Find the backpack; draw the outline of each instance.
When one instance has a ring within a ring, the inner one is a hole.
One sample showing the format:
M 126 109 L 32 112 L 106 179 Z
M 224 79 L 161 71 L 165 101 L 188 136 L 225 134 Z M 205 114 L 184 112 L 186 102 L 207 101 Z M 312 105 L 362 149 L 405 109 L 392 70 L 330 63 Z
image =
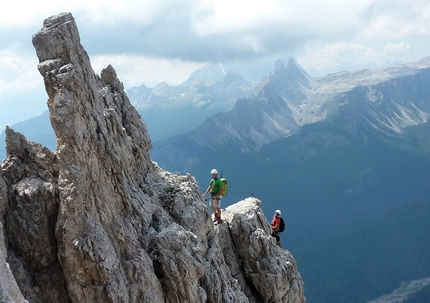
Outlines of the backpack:
M 284 221 L 282 217 L 280 217 L 280 221 L 279 232 L 283 232 L 285 229 L 285 225 Z
M 225 196 L 227 195 L 228 185 L 227 186 L 228 182 L 227 179 L 223 178 L 221 173 L 221 177 L 220 179 L 223 183 L 223 190 L 221 194 L 223 195 L 221 196 Z

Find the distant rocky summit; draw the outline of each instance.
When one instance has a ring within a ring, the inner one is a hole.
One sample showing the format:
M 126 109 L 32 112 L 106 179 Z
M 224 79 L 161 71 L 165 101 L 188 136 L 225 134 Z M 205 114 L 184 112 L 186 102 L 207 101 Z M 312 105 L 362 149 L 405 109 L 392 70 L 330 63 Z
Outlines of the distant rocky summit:
M 0 302 L 269 302 L 305 303 L 303 283 L 293 256 L 286 250 L 277 247 L 270 235 L 270 227 L 257 199 L 248 198 L 225 209 L 223 215 L 225 223 L 214 227 L 209 212 L 196 181 L 191 175 L 179 176 L 163 170 L 152 161 L 148 153 L 152 146 L 145 125 L 126 95 L 113 67 L 109 66 L 96 75 L 91 67 L 89 57 L 81 45 L 77 27 L 71 14 L 65 13 L 45 19 L 42 29 L 32 39 L 40 62 L 38 68 L 45 81 L 51 123 L 55 132 L 57 145 L 55 153 L 10 129 L 6 129 L 6 144 L 7 158 L 1 162 L 0 183 Z

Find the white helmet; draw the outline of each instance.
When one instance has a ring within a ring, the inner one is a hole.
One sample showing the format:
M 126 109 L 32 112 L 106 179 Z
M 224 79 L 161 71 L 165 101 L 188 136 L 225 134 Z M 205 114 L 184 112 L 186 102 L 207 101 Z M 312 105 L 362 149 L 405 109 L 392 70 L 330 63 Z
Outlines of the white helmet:
M 277 214 L 281 215 L 281 211 L 280 210 L 276 210 L 275 213 L 279 213 Z
M 218 174 L 218 171 L 216 169 L 212 169 L 211 172 L 211 174 Z

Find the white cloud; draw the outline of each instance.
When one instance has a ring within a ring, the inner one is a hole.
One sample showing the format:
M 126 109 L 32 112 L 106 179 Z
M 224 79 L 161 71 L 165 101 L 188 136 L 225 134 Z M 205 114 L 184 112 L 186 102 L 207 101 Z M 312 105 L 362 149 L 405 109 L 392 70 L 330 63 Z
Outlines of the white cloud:
M 355 64 L 373 61 L 373 59 L 378 57 L 378 52 L 372 47 L 355 43 L 349 43 L 342 42 L 334 44 L 326 45 L 321 48 L 317 49 L 313 46 L 308 47 L 302 55 L 297 57 L 298 61 L 305 67 L 311 67 L 317 70 L 334 69 L 338 69 L 344 64 L 354 62 Z
M 20 57 L 10 50 L 0 50 L 0 104 L 2 94 L 9 92 L 34 89 L 43 85 L 43 82 L 42 78 L 37 70 L 37 58 L 30 58 Z
M 329 30 L 337 32 L 344 31 L 353 26 L 356 26 L 359 22 L 359 18 L 358 14 L 375 0 L 366 0 L 353 2 L 349 1 L 330 0 L 326 1 L 303 0 L 297 2 L 274 0 L 257 1 L 235 0 L 207 0 L 201 2 L 194 12 L 194 24 L 198 33 L 202 35 L 240 31 L 245 32 L 270 25 L 277 27 L 278 31 L 300 30 L 297 26 L 304 27 L 303 30 L 311 30 L 319 33 L 324 30 Z
M 164 0 L 150 1 L 128 0 L 124 1 L 110 0 L 99 1 L 101 0 L 91 1 L 84 0 L 85 5 L 79 5 L 76 7 L 81 13 L 81 21 L 83 21 L 94 24 L 114 24 L 118 25 L 125 22 L 139 26 L 151 24 L 155 20 L 163 17 L 164 12 L 174 5 L 183 5 L 191 1 L 181 0 Z
M 381 57 L 385 58 L 393 56 L 398 56 L 396 57 L 403 56 L 411 51 L 411 46 L 403 41 L 401 42 L 396 44 L 390 43 L 384 46 L 381 53 L 380 54 Z
M 13 50 L 0 50 L 0 129 L 4 129 L 5 125 L 10 125 L 30 118 L 41 114 L 46 108 L 46 94 L 44 91 L 43 79 L 37 69 L 37 58 L 34 57 L 30 58 L 19 56 Z
M 283 58 L 293 54 L 304 68 L 344 70 L 355 65 L 382 64 L 386 61 L 414 61 L 430 54 L 430 10 L 429 0 L 404 1 L 400 0 L 365 0 L 361 1 L 331 0 L 324 1 L 306 0 L 295 2 L 280 0 L 250 1 L 240 0 L 127 0 L 123 1 L 111 0 L 43 0 L 30 2 L 14 1 L 8 3 L 8 8 L 0 11 L 0 100 L 2 91 L 18 90 L 43 84 L 36 68 L 37 60 L 31 45 L 31 36 L 41 28 L 43 19 L 61 12 L 72 12 L 80 31 L 83 45 L 89 54 L 95 71 L 99 73 L 109 63 L 116 69 L 119 78 L 127 88 L 143 84 L 150 85 L 164 81 L 172 86 L 184 82 L 191 72 L 208 62 L 217 63 L 241 62 L 271 58 Z M 274 66 L 267 66 L 268 71 Z
M 117 73 L 119 80 L 123 82 L 126 89 L 144 84 L 148 86 L 152 87 L 161 82 L 165 82 L 171 85 L 178 85 L 187 79 L 192 72 L 204 65 L 203 63 L 186 62 L 178 60 L 169 60 L 153 58 L 147 58 L 142 56 L 128 55 L 105 55 L 101 56 L 95 56 L 91 58 L 92 65 L 94 70 L 97 74 L 100 74 L 101 70 L 110 64 L 113 66 Z
M 167 11 L 171 10 L 173 7 L 191 5 L 195 0 L 126 0 L 122 1 L 112 0 L 76 0 L 72 1 L 68 0 L 42 0 L 40 1 L 26 1 L 24 5 L 21 1 L 12 1 L 8 2 L 7 9 L 0 10 L 0 30 L 8 30 L 17 28 L 30 27 L 35 29 L 35 31 L 42 27 L 42 23 L 44 19 L 57 14 L 65 12 L 71 12 L 76 20 L 78 26 L 85 24 L 92 27 L 97 27 L 102 31 L 104 26 L 115 26 L 119 27 L 125 24 L 140 27 L 150 26 L 155 22 L 163 18 Z
M 257 28 L 263 24 L 277 22 L 286 15 L 281 8 L 281 2 L 273 0 L 259 1 L 233 0 L 233 1 L 226 0 L 212 1 L 207 0 L 199 2 L 193 13 L 195 30 L 201 35 L 208 35 L 216 33 L 234 31 L 246 31 L 250 29 Z
M 382 0 L 376 2 L 363 13 L 363 29 L 357 38 L 363 40 L 377 40 L 400 39 L 406 39 L 411 36 L 420 35 L 430 35 L 430 3 L 426 0 L 421 0 L 407 1 L 399 0 L 387 2 Z

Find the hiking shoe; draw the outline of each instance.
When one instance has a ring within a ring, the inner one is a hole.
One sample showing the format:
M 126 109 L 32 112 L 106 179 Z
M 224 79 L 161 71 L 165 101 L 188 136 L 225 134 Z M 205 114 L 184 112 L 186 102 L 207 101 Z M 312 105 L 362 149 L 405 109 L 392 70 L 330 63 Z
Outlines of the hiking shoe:
M 213 221 L 214 223 L 218 221 L 218 218 L 216 214 L 214 216 L 214 220 Z

